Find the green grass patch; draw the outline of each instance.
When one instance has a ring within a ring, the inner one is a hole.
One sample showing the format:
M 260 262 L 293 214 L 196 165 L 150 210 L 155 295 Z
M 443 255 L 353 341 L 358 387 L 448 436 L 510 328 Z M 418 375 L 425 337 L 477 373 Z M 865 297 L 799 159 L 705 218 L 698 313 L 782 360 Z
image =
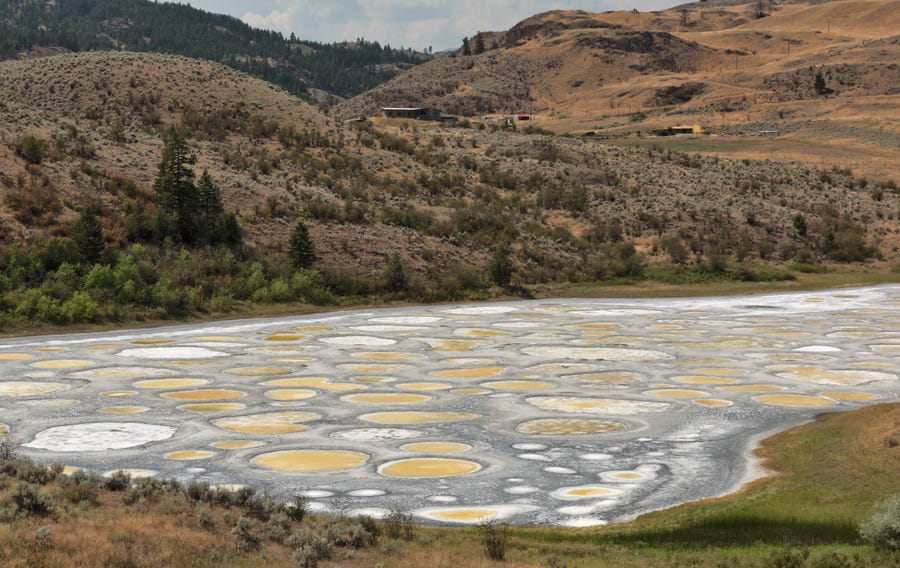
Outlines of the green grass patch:
M 876 550 L 861 541 L 857 525 L 872 515 L 878 503 L 900 492 L 900 451 L 886 442 L 900 423 L 900 403 L 822 416 L 816 422 L 766 439 L 759 452 L 774 475 L 756 481 L 731 496 L 693 503 L 645 515 L 629 523 L 596 529 L 566 530 L 523 528 L 513 531 L 517 544 L 567 557 L 577 557 L 587 546 L 596 548 L 596 562 L 585 566 L 655 566 L 680 565 L 703 566 L 898 566 L 899 554 Z

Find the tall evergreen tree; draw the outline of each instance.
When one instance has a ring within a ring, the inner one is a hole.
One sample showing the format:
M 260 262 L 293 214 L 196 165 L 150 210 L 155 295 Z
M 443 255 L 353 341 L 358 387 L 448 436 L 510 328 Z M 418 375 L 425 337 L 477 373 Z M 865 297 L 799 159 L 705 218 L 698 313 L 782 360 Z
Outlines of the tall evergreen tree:
M 797 233 L 800 237 L 804 237 L 807 235 L 808 227 L 807 223 L 803 215 L 798 212 L 792 218 L 792 223 Z
M 387 291 L 397 293 L 407 292 L 409 286 L 409 282 L 406 273 L 406 268 L 398 253 L 394 253 L 391 257 L 383 273 L 384 287 Z
M 514 268 L 510 256 L 511 251 L 508 244 L 504 243 L 496 248 L 493 254 L 488 268 L 491 281 L 496 285 L 505 288 L 509 286 Z
M 82 211 L 71 229 L 71 237 L 77 248 L 83 262 L 87 264 L 95 264 L 99 261 L 105 246 L 103 231 L 100 223 L 94 212 L 89 208 Z
M 467 56 L 472 55 L 471 47 L 470 46 L 468 37 L 463 38 L 463 43 L 462 54 L 463 56 Z
M 184 242 L 193 242 L 198 234 L 195 218 L 200 209 L 200 202 L 194 180 L 195 174 L 189 166 L 194 163 L 194 156 L 190 154 L 185 137 L 174 126 L 167 133 L 158 173 L 153 185 L 153 189 L 156 195 L 157 203 L 166 215 L 173 218 L 176 232 Z
M 208 171 L 204 170 L 199 179 L 197 185 L 198 198 L 201 212 L 207 219 L 212 219 L 219 215 L 223 210 L 219 188 L 214 183 Z
M 476 35 L 475 41 L 474 54 L 478 55 L 485 51 L 485 46 L 483 37 L 480 33 Z
M 295 225 L 290 238 L 289 248 L 291 263 L 294 268 L 299 270 L 311 267 L 315 259 L 314 247 L 310 238 L 306 224 L 301 220 Z
M 826 94 L 830 94 L 831 90 L 827 88 L 825 79 L 820 70 L 819 72 L 816 73 L 814 80 L 814 88 L 817 94 L 821 95 Z

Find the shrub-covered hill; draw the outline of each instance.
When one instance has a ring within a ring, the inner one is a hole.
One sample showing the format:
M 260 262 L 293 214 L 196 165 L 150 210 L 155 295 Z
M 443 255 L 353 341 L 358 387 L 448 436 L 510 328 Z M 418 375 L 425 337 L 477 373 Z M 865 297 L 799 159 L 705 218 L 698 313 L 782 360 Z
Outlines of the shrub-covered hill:
M 267 83 L 219 65 L 172 56 L 126 53 L 89 53 L 0 63 L 0 289 L 3 312 L 10 321 L 37 319 L 68 321 L 107 317 L 152 317 L 228 309 L 245 301 L 334 301 L 343 296 L 382 294 L 432 300 L 484 295 L 491 284 L 503 284 L 511 266 L 511 286 L 550 281 L 638 278 L 751 279 L 786 277 L 757 263 L 853 262 L 881 258 L 897 263 L 899 196 L 892 185 L 870 183 L 837 166 L 821 169 L 773 162 L 708 158 L 653 148 L 613 147 L 591 140 L 473 125 L 386 121 L 344 124 Z M 196 230 L 190 238 L 173 228 L 172 212 L 159 192 L 163 157 L 176 130 L 187 145 L 182 166 L 191 171 L 190 186 L 211 185 L 243 239 L 218 241 Z M 291 265 L 288 245 L 300 219 L 306 226 L 316 254 L 312 272 Z M 85 262 L 82 218 L 86 209 L 96 213 L 102 229 L 103 253 L 96 262 Z M 63 306 L 77 293 L 94 303 L 94 310 Z
M 297 95 L 315 95 L 318 90 L 334 97 L 349 97 L 363 92 L 393 77 L 403 70 L 430 59 L 426 54 L 364 41 L 325 44 L 285 37 L 278 32 L 256 29 L 233 17 L 199 10 L 185 3 L 153 2 L 145 0 L 105 0 L 48 2 L 44 0 L 11 0 L 0 3 L 0 58 L 32 53 L 36 48 L 56 47 L 73 51 L 108 50 L 167 53 L 214 61 L 268 80 Z
M 697 125 L 715 136 L 694 143 L 700 152 L 711 155 L 725 151 L 740 158 L 776 157 L 819 165 L 833 161 L 877 179 L 900 179 L 900 132 L 895 119 L 900 113 L 900 65 L 900 0 L 843 1 L 825 2 L 800 0 L 791 2 L 699 2 L 658 12 L 622 11 L 598 13 L 560 9 L 529 17 L 504 32 L 476 33 L 458 51 L 416 67 L 375 88 L 338 105 L 336 111 L 348 118 L 378 115 L 384 106 L 426 106 L 462 116 L 504 118 L 514 113 L 530 113 L 540 126 L 560 133 L 591 134 L 612 138 L 647 136 L 674 126 Z M 779 132 L 776 139 L 751 136 L 761 131 Z

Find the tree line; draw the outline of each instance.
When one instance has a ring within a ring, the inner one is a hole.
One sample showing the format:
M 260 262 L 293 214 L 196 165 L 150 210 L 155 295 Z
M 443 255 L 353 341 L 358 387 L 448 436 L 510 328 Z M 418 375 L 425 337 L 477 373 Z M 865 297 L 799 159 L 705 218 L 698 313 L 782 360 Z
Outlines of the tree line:
M 360 39 L 352 43 L 327 44 L 300 40 L 293 34 L 287 38 L 278 32 L 253 28 L 234 17 L 210 13 L 184 4 L 151 2 L 146 0 L 68 0 L 50 5 L 40 0 L 14 0 L 0 3 L 0 58 L 13 56 L 18 52 L 40 46 L 62 47 L 74 51 L 123 49 L 133 51 L 169 53 L 219 62 L 274 83 L 299 96 L 305 96 L 311 86 L 342 97 L 352 97 L 392 78 L 401 69 L 429 60 L 426 54 Z

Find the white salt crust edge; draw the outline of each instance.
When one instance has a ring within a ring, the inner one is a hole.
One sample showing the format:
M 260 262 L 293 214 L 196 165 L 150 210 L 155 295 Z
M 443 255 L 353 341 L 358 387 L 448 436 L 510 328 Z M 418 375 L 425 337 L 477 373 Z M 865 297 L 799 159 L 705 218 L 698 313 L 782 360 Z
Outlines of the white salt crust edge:
M 110 422 L 101 422 L 52 427 L 36 434 L 34 440 L 23 445 L 26 447 L 61 452 L 81 452 L 102 451 L 131 448 L 152 442 L 161 441 L 171 438 L 177 430 L 173 427 L 146 423 Z

